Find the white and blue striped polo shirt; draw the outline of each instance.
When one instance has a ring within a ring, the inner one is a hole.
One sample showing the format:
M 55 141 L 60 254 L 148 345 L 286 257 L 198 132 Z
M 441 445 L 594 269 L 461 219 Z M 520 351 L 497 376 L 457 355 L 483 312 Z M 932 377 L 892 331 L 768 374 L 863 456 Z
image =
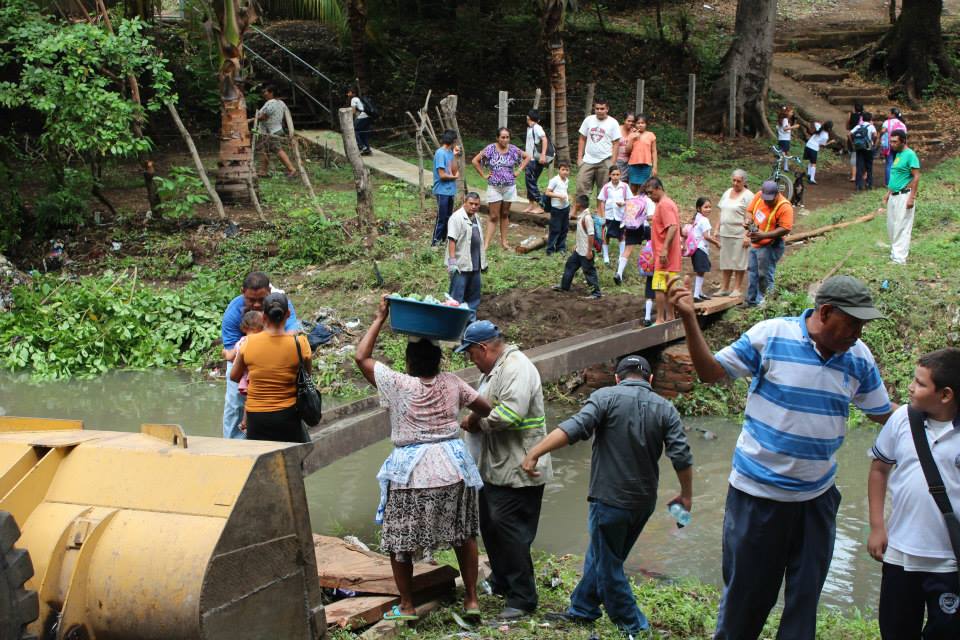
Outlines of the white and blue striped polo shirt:
M 797 317 L 771 319 L 756 324 L 731 345 L 718 352 L 715 357 L 731 378 L 752 377 L 745 410 L 744 425 L 737 442 L 729 481 L 732 486 L 753 496 L 789 502 L 809 500 L 822 494 L 832 486 L 837 466 L 834 454 L 844 440 L 850 401 L 866 413 L 882 415 L 891 412 L 891 406 L 874 359 L 868 347 L 859 339 L 851 349 L 823 360 L 807 332 L 806 321 L 813 309 Z

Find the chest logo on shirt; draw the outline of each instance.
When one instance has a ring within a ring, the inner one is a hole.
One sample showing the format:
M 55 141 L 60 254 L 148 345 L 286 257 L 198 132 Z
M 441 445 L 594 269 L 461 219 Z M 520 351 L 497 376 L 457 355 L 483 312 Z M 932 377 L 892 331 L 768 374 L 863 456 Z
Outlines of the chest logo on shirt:
M 603 140 L 606 134 L 605 130 L 601 127 L 594 127 L 589 129 L 589 133 L 591 141 L 595 143 L 598 143 Z
M 943 613 L 950 615 L 955 614 L 960 606 L 960 597 L 956 594 L 947 592 L 940 595 L 939 600 L 939 606 Z

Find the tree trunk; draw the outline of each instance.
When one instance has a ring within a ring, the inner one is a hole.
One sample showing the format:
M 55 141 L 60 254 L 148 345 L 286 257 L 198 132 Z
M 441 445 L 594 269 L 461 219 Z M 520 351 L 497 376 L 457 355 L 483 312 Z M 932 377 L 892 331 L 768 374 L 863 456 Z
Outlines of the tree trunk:
M 769 76 L 772 64 L 777 0 L 739 0 L 737 8 L 733 41 L 722 62 L 722 73 L 714 83 L 702 110 L 700 121 L 704 130 L 718 132 L 724 130 L 726 125 L 732 74 L 736 77 L 736 102 L 738 110 L 738 127 L 740 133 L 774 136 L 767 119 L 767 107 L 766 100 Z
M 547 0 L 541 4 L 541 40 L 545 47 L 548 73 L 555 96 L 555 131 L 551 132 L 559 161 L 570 162 L 570 154 L 567 115 L 567 105 L 566 62 L 562 31 L 565 0 Z
M 943 76 L 956 80 L 960 77 L 948 57 L 944 47 L 940 21 L 943 8 L 943 0 L 902 0 L 900 14 L 893 26 L 877 45 L 870 65 L 876 70 L 882 69 L 894 87 L 904 90 L 910 102 L 918 100 L 924 90 L 935 81 L 930 67 L 935 66 Z
M 348 20 L 351 36 L 351 46 L 354 74 L 360 86 L 360 92 L 368 91 L 367 81 L 368 79 L 365 46 L 367 23 L 367 11 L 366 0 L 348 0 Z
M 243 36 L 248 26 L 254 22 L 257 16 L 252 4 L 241 7 L 240 0 L 218 0 L 213 3 L 218 22 L 211 25 L 217 36 L 220 52 L 220 67 L 218 73 L 221 102 L 221 126 L 216 189 L 224 203 L 250 203 L 248 183 L 255 178 L 251 160 L 251 138 L 247 120 L 246 104 L 242 86 Z
M 342 108 L 338 110 L 345 155 L 353 168 L 357 200 L 357 206 L 358 228 L 364 236 L 364 244 L 368 250 L 372 249 L 376 235 L 376 223 L 373 200 L 373 194 L 369 171 L 363 162 L 356 140 L 353 119 L 353 113 L 351 108 Z
M 896 0 L 889 0 L 889 20 L 891 25 L 895 24 L 896 20 Z

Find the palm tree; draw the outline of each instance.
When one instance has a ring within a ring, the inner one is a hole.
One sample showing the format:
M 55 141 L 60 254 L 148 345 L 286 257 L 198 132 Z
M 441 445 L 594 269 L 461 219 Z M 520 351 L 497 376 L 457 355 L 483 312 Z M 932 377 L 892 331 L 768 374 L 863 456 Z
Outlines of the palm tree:
M 576 0 L 537 0 L 540 20 L 541 41 L 545 49 L 547 71 L 555 101 L 554 107 L 555 129 L 552 133 L 558 159 L 569 162 L 570 158 L 566 100 L 567 94 L 564 45 L 562 31 L 566 9 L 577 10 Z
M 257 14 L 252 0 L 211 0 L 216 20 L 208 20 L 208 26 L 216 35 L 219 48 L 220 64 L 218 74 L 221 102 L 221 134 L 216 185 L 216 190 L 224 202 L 247 202 L 249 198 L 249 182 L 254 178 L 251 160 L 251 141 L 241 75 L 243 59 L 243 37 L 248 27 L 256 21 Z

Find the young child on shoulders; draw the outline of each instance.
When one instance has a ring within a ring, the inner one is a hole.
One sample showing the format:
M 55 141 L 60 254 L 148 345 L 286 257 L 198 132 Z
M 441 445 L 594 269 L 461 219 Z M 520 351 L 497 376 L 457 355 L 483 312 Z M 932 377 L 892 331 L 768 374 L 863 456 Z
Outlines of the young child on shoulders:
M 554 291 L 569 291 L 574 277 L 577 271 L 582 269 L 587 283 L 592 289 L 589 298 L 598 299 L 602 297 L 597 273 L 594 263 L 594 245 L 595 227 L 593 216 L 589 210 L 589 198 L 585 195 L 578 195 L 575 202 L 576 232 L 576 248 L 566 262 L 560 285 L 553 286 Z
M 621 255 L 624 250 L 622 224 L 626 200 L 632 195 L 627 184 L 621 181 L 621 170 L 614 165 L 609 171 L 609 181 L 599 191 L 597 205 L 597 211 L 603 215 L 605 221 L 606 235 L 602 247 L 602 255 L 604 264 L 609 266 L 609 241 L 611 237 L 617 239 Z
M 546 248 L 546 254 L 550 255 L 554 253 L 566 254 L 566 238 L 569 227 L 570 213 L 570 200 L 568 192 L 568 181 L 571 168 L 567 162 L 559 162 L 558 167 L 558 174 L 551 178 L 543 194 L 550 198 L 550 217 L 548 238 Z
M 870 452 L 872 459 L 868 484 L 870 531 L 867 550 L 874 559 L 883 562 L 879 612 L 880 633 L 884 640 L 922 637 L 928 640 L 960 638 L 960 582 L 956 550 L 952 547 L 945 519 L 931 495 L 918 455 L 911 428 L 908 406 L 902 406 L 887 420 Z M 923 433 L 942 478 L 946 495 L 956 512 L 960 506 L 960 348 L 945 348 L 926 354 L 919 359 L 909 391 L 911 408 L 923 421 Z M 892 498 L 892 507 L 888 520 L 884 522 L 884 505 L 888 485 Z M 924 608 L 928 620 L 924 628 Z
M 712 244 L 719 249 L 721 243 L 712 235 L 712 226 L 709 219 L 712 209 L 712 203 L 708 198 L 700 196 L 696 202 L 696 210 L 694 218 L 690 225 L 685 225 L 681 232 L 685 242 L 693 251 L 688 253 L 692 261 L 693 269 L 696 274 L 693 296 L 695 302 L 701 302 L 709 299 L 712 297 L 703 292 L 703 285 L 706 273 L 710 272 L 712 267 L 709 257 L 709 245 Z

